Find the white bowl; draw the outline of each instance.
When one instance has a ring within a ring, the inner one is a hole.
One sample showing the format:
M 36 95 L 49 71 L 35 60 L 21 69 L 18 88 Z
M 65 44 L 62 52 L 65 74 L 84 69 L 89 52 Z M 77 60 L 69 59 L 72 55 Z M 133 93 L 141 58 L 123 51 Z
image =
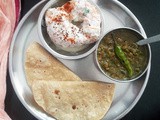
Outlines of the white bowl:
M 88 0 L 91 4 L 92 4 L 99 10 L 102 22 L 101 23 L 101 31 L 100 36 L 98 41 L 97 39 L 97 42 L 84 46 L 78 47 L 80 48 L 77 48 L 77 52 L 72 52 L 64 50 L 66 49 L 61 49 L 61 48 L 56 46 L 51 40 L 47 32 L 47 30 L 45 26 L 44 25 L 44 17 L 45 13 L 47 10 L 48 9 L 52 7 L 57 7 L 61 6 L 67 2 L 67 0 L 63 1 L 52 1 L 52 0 L 48 2 L 43 8 L 40 13 L 38 20 L 38 32 L 40 39 L 40 40 L 42 43 L 43 47 L 53 55 L 60 58 L 69 59 L 79 59 L 87 56 L 93 52 L 95 50 L 99 40 L 100 40 L 103 35 L 104 28 L 103 30 L 104 22 L 104 20 L 101 12 L 99 7 L 93 2 Z M 79 51 L 78 49 L 81 49 L 81 47 L 83 47 L 82 50 Z

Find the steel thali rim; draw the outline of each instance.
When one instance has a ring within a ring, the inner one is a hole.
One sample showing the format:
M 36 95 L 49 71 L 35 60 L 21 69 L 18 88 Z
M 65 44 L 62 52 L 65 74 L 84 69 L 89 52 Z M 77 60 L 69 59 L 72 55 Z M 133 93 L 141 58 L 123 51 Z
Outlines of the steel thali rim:
M 42 1 L 37 4 L 23 17 L 15 31 L 11 45 L 9 55 L 9 73 L 11 78 L 11 82 L 15 91 L 16 94 L 21 102 L 28 111 L 34 116 L 38 119 L 42 119 L 41 116 L 40 116 L 34 111 L 32 111 L 32 110 L 20 96 L 17 88 L 16 87 L 16 83 L 14 81 L 13 67 L 12 64 L 13 64 L 12 55 L 14 51 L 14 44 L 16 40 L 16 38 L 18 34 L 19 30 L 22 26 L 24 22 L 28 17 L 37 7 L 45 2 L 47 2 L 47 0 L 44 0 Z M 142 95 L 144 91 L 148 81 L 150 72 L 151 65 L 149 62 L 149 66 L 146 74 L 147 74 L 143 84 L 140 91 L 138 95 L 132 104 L 124 111 L 119 116 L 115 117 L 115 119 L 119 119 L 126 115 L 136 104 Z M 131 12 L 131 11 L 121 3 L 118 1 L 114 1 L 114 3 L 118 5 L 122 8 L 129 14 L 130 14 L 131 17 L 136 21 L 138 25 L 141 29 L 141 33 L 146 37 L 146 35 L 143 29 L 143 28 L 136 17 Z

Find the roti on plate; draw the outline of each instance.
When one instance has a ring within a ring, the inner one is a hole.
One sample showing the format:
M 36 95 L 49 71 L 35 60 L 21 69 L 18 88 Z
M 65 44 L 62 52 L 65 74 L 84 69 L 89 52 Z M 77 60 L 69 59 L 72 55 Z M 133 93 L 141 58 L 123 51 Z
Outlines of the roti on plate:
M 34 43 L 30 44 L 26 52 L 25 65 L 25 70 L 27 81 L 29 85 L 30 86 L 31 86 L 33 81 L 36 80 L 59 80 L 61 81 L 66 80 L 73 81 L 71 80 L 77 81 L 82 80 L 79 77 L 70 70 L 63 64 L 49 53 L 38 43 L 36 42 L 32 42 Z
M 112 102 L 114 93 L 115 85 L 101 82 L 89 81 L 46 81 L 40 80 L 42 81 L 34 81 L 32 86 L 32 90 L 34 98 L 38 105 L 42 107 L 46 112 L 54 117 L 59 120 L 98 120 L 102 119 L 110 107 L 110 106 Z

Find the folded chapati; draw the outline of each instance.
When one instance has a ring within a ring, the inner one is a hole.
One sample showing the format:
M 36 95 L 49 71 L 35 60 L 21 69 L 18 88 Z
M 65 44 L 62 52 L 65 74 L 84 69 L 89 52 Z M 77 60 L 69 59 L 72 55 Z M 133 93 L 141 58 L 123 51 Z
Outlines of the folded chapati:
M 60 81 L 67 80 L 72 81 L 72 80 L 76 81 L 77 80 L 82 80 L 70 70 L 58 60 L 55 58 L 50 54 L 39 44 L 35 42 L 30 45 L 29 46 L 26 52 L 25 65 L 25 70 L 27 81 L 29 85 L 30 86 L 31 86 L 33 81 L 36 80 L 62 80 Z
M 32 86 L 32 90 L 34 98 L 38 105 L 42 107 L 46 112 L 54 117 L 59 120 L 101 120 L 108 110 L 112 102 L 115 86 L 114 84 L 109 84 L 100 82 L 86 81 L 46 81 L 40 80 L 42 81 L 34 81 Z

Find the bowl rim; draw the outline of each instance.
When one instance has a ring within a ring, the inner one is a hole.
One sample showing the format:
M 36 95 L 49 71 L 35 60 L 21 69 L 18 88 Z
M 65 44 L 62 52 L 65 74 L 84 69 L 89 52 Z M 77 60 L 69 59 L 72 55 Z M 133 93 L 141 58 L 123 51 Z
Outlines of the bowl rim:
M 59 58 L 67 59 L 71 59 L 71 60 L 83 58 L 87 56 L 93 52 L 96 48 L 99 40 L 101 40 L 101 39 L 104 34 L 104 18 L 102 12 L 96 3 L 95 3 L 91 0 L 86 0 L 89 2 L 94 5 L 99 12 L 100 12 L 101 22 L 101 29 L 100 33 L 101 31 L 100 35 L 98 39 L 91 48 L 87 51 L 81 54 L 77 55 L 72 55 L 66 56 L 68 55 L 61 54 L 58 52 L 54 50 L 49 46 L 44 37 L 42 33 L 42 29 L 41 24 L 45 13 L 47 9 L 51 7 L 53 5 L 57 3 L 59 1 L 49 1 L 45 4 L 40 13 L 38 19 L 37 25 L 38 31 L 37 29 L 39 37 L 43 47 L 50 53 L 54 56 L 58 57 Z
M 137 30 L 133 28 L 129 27 L 118 27 L 120 28 L 116 28 L 106 32 L 101 39 L 101 40 L 98 41 L 97 47 L 95 53 L 95 55 L 96 63 L 100 71 L 107 77 L 111 80 L 115 82 L 124 83 L 126 83 L 130 82 L 135 81 L 137 80 L 145 74 L 151 62 L 151 48 L 149 44 L 147 44 L 145 45 L 147 49 L 148 52 L 148 56 L 147 63 L 143 71 L 144 72 L 142 72 L 137 76 L 131 79 L 125 79 L 127 80 L 123 79 L 125 80 L 121 79 L 116 79 L 111 77 L 103 71 L 98 61 L 97 54 L 98 48 L 100 43 L 105 35 L 106 35 L 113 31 L 123 29 L 129 30 L 134 32 L 139 35 L 143 38 L 145 39 L 146 37 L 141 33 Z

